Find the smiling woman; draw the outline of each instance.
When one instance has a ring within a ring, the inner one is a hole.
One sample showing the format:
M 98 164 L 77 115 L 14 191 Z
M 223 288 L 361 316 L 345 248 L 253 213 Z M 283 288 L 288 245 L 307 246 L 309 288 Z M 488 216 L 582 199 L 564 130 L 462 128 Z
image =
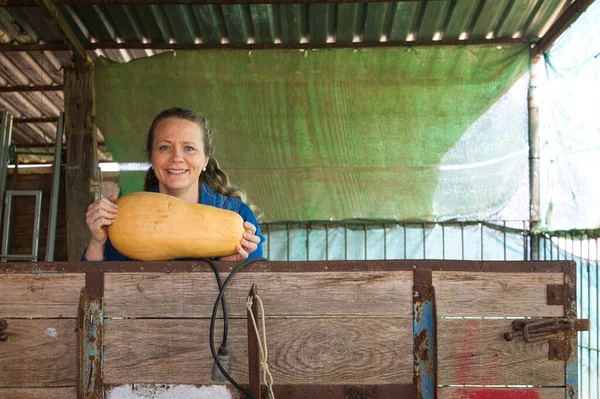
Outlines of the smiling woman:
M 264 239 L 261 235 L 257 219 L 253 211 L 255 207 L 247 201 L 245 193 L 231 186 L 228 176 L 219 166 L 214 156 L 212 133 L 206 120 L 192 111 L 179 108 L 171 108 L 160 113 L 154 120 L 149 130 L 146 148 L 151 165 L 146 174 L 144 191 L 156 192 L 176 197 L 190 203 L 198 203 L 236 212 L 243 218 L 246 231 L 236 249 L 236 254 L 220 258 L 220 260 L 237 261 L 249 258 L 262 257 L 262 243 Z M 108 198 L 102 198 L 91 204 L 86 215 L 86 221 L 91 233 L 91 238 L 83 256 L 83 260 L 129 260 L 125 256 L 117 251 L 108 238 L 107 227 L 113 223 L 118 213 L 117 197 L 114 195 Z
M 200 194 L 199 189 L 199 178 L 202 171 L 206 171 L 206 166 L 210 158 L 204 149 L 203 131 L 209 130 L 187 119 L 166 118 L 158 121 L 152 130 L 154 133 L 149 135 L 148 141 L 149 153 L 153 171 L 158 181 L 159 192 L 171 195 L 190 202 L 198 202 Z

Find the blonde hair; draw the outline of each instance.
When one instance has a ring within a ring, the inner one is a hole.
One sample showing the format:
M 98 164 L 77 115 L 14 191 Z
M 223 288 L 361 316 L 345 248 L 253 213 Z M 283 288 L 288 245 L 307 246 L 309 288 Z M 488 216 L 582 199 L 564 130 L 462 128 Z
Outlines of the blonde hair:
M 201 173 L 198 181 L 207 185 L 216 193 L 229 197 L 237 198 L 247 205 L 253 212 L 258 222 L 262 221 L 264 214 L 249 200 L 245 191 L 241 190 L 230 184 L 228 174 L 219 167 L 218 162 L 213 156 L 214 152 L 213 134 L 207 120 L 193 111 L 180 108 L 171 108 L 163 111 L 156 116 L 152 123 L 148 133 L 146 147 L 148 159 L 151 158 L 156 126 L 161 121 L 169 118 L 182 119 L 197 123 L 200 127 L 203 133 L 203 141 L 205 154 L 209 159 L 206 170 Z M 151 191 L 152 188 L 159 183 L 153 169 L 150 167 L 146 173 L 144 185 L 144 191 Z

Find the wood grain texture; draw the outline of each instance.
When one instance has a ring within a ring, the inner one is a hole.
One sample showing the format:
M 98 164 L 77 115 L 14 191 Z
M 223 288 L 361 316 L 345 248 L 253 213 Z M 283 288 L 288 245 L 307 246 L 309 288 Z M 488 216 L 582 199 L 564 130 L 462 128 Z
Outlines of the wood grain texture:
M 81 288 L 85 286 L 85 274 L 66 274 L 3 274 L 0 278 L 0 317 L 5 318 L 15 317 L 20 318 L 57 318 L 62 317 L 75 319 L 78 315 L 78 310 Z
M 476 387 L 470 388 L 440 387 L 438 390 L 438 399 L 564 399 L 566 396 L 565 388 L 490 388 Z
M 525 343 L 521 338 L 507 343 L 502 334 L 511 330 L 511 320 L 458 320 L 438 319 L 438 367 L 439 373 L 438 384 L 443 385 L 511 385 L 559 386 L 565 385 L 565 361 L 548 361 L 548 341 L 533 343 Z
M 412 317 L 412 272 L 347 272 L 325 273 L 266 273 L 259 272 L 237 274 L 226 289 L 229 316 L 246 318 L 245 302 L 250 288 L 255 281 L 258 285 L 258 291 L 269 317 L 282 316 L 308 316 L 312 317 L 327 316 Z M 216 281 L 212 273 L 106 273 L 105 278 L 105 317 L 210 317 L 218 293 Z M 228 276 L 223 274 L 223 280 Z
M 61 387 L 77 385 L 77 320 L 52 319 L 48 320 L 19 320 L 9 319 L 7 330 L 8 340 L 0 343 L 0 387 L 49 387 L 54 386 Z
M 441 317 L 454 316 L 468 316 L 483 317 L 494 316 L 517 317 L 521 316 L 544 317 L 564 317 L 564 306 L 547 306 L 547 284 L 564 284 L 564 275 L 560 273 L 487 273 L 449 272 L 433 272 L 433 284 L 435 288 L 437 305 L 437 315 Z
M 412 321 L 405 319 L 372 318 L 328 319 L 267 319 L 267 336 L 270 369 L 277 384 L 401 384 L 412 383 Z M 104 384 L 151 383 L 211 384 L 210 375 L 213 362 L 208 343 L 208 320 L 105 320 L 105 345 Z M 232 357 L 229 371 L 238 382 L 247 383 L 247 337 L 245 320 L 230 320 L 228 348 Z M 220 332 L 216 332 L 217 348 L 220 341 Z
M 63 387 L 61 388 L 8 388 L 0 389 L 0 398 L 13 399 L 77 399 L 77 387 Z
M 85 222 L 87 209 L 89 205 L 95 198 L 93 191 L 98 191 L 99 186 L 93 186 L 92 182 L 99 179 L 97 156 L 97 130 L 95 126 L 95 111 L 94 68 L 92 63 L 88 63 L 82 70 L 76 70 L 73 65 L 66 65 L 64 72 L 64 110 L 65 114 L 64 131 L 67 145 L 66 192 L 67 227 L 68 260 L 72 262 L 81 260 L 81 255 L 89 240 L 89 230 Z

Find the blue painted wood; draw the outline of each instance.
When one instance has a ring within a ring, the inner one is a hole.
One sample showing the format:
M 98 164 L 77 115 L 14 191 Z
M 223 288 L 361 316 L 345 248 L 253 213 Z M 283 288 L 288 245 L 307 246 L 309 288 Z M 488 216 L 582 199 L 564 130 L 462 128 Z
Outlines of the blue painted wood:
M 415 381 L 419 399 L 435 399 L 437 396 L 437 328 L 435 306 L 435 299 L 434 288 L 432 284 L 432 277 L 431 270 L 427 269 L 422 270 L 416 269 L 414 276 L 415 284 L 413 288 L 413 319 L 414 353 Z

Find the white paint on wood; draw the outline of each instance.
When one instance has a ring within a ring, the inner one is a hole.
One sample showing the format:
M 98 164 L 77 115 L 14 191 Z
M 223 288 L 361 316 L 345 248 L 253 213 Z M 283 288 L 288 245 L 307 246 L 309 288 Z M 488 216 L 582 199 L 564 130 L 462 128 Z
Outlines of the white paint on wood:
M 192 385 L 168 385 L 164 384 L 156 385 L 131 385 L 127 384 L 116 387 L 107 391 L 105 395 L 107 399 L 203 399 L 233 399 L 231 392 L 226 386 L 218 385 L 197 387 Z
M 56 329 L 51 327 L 50 327 L 46 329 L 46 335 L 53 338 L 57 338 L 58 334 Z

